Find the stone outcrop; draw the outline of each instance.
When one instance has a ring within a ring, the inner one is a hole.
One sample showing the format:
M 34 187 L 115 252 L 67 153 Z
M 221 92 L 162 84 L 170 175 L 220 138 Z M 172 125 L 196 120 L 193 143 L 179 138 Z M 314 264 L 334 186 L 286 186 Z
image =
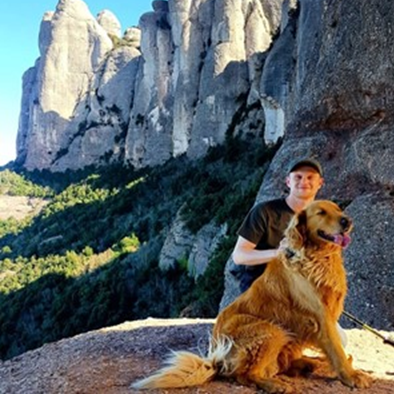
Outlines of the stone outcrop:
M 237 111 L 243 104 L 249 92 L 251 81 L 255 76 L 253 57 L 257 52 L 266 50 L 272 42 L 272 37 L 280 24 L 281 1 L 262 2 L 258 1 L 236 2 L 222 1 L 189 1 L 171 0 L 167 2 L 154 1 L 155 12 L 143 15 L 140 21 L 142 32 L 141 52 L 144 60 L 142 64 L 142 80 L 138 81 L 137 89 L 139 100 L 132 109 L 126 143 L 126 160 L 136 166 L 143 166 L 162 162 L 171 157 L 185 154 L 192 158 L 202 156 L 209 147 L 222 143 Z
M 29 106 L 22 109 L 20 125 L 29 127 L 18 132 L 24 137 L 19 138 L 18 155 L 17 160 L 23 162 L 25 167 L 29 169 L 38 168 L 50 168 L 56 160 L 59 152 L 67 147 L 75 131 L 68 128 L 70 121 L 75 115 L 75 109 L 88 90 L 90 79 L 93 73 L 99 66 L 107 52 L 112 48 L 112 43 L 107 33 L 91 15 L 85 3 L 79 0 L 60 0 L 54 13 L 46 13 L 41 24 L 39 41 L 40 57 L 35 67 L 35 71 L 29 71 L 29 76 L 25 80 L 28 85 L 23 92 L 23 103 Z M 32 78 L 36 82 L 31 86 Z
M 203 274 L 209 265 L 211 259 L 219 243 L 226 234 L 227 230 L 226 224 L 219 227 L 213 223 L 209 223 L 201 228 L 197 234 L 188 259 L 188 268 L 190 273 L 196 278 Z
M 123 38 L 131 44 L 129 45 L 131 45 L 138 48 L 140 44 L 141 38 L 141 31 L 139 28 L 135 27 L 130 27 L 126 29 L 126 30 Z
M 97 16 L 97 21 L 104 29 L 108 34 L 119 38 L 121 37 L 121 26 L 119 21 L 116 17 L 111 11 L 107 10 L 102 10 Z
M 159 269 L 166 270 L 171 267 L 173 267 L 181 261 L 188 259 L 195 237 L 195 236 L 186 226 L 182 220 L 179 212 L 178 212 L 167 235 L 159 256 Z
M 226 235 L 227 229 L 227 225 L 218 226 L 213 223 L 209 223 L 201 228 L 196 234 L 193 234 L 182 221 L 180 213 L 178 213 L 167 235 L 159 257 L 159 267 L 164 271 L 179 264 L 187 268 L 189 275 L 196 278 L 204 273 L 214 252 L 220 241 Z
M 90 87 L 83 100 L 77 104 L 74 117 L 65 130 L 69 133 L 69 140 L 57 154 L 56 160 L 52 164 L 52 170 L 62 171 L 67 168 L 76 169 L 100 162 L 109 162 L 121 159 L 124 155 L 124 147 L 129 119 L 129 112 L 135 96 L 135 91 L 129 86 L 133 86 L 137 76 L 140 60 L 140 51 L 134 46 L 126 46 L 113 49 L 92 77 Z
M 171 157 L 171 137 L 172 121 L 168 105 L 172 97 L 170 77 L 172 65 L 171 56 L 172 50 L 171 32 L 167 18 L 168 12 L 158 7 L 157 11 L 144 14 L 140 19 L 142 60 L 140 63 L 139 76 L 135 86 L 136 98 L 131 109 L 130 118 L 127 133 L 125 151 L 125 161 L 139 167 L 146 165 L 162 163 Z

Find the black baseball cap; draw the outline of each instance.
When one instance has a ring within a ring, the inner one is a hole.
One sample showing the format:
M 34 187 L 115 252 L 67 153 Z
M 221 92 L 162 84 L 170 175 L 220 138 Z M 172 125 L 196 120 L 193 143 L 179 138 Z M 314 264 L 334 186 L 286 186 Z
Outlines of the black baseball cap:
M 323 170 L 321 164 L 316 160 L 312 158 L 304 158 L 306 159 L 297 160 L 291 163 L 288 173 L 290 173 L 303 166 L 306 166 L 314 168 L 320 175 L 321 176 L 323 176 Z

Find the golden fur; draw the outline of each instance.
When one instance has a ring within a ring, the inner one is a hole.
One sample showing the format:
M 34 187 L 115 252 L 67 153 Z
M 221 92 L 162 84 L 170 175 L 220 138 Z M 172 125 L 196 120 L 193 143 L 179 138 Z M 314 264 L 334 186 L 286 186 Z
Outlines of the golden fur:
M 218 315 L 213 331 L 208 357 L 201 357 L 188 352 L 175 352 L 173 357 L 167 361 L 168 366 L 154 375 L 134 384 L 134 389 L 183 387 L 199 385 L 211 380 L 217 375 L 234 378 L 242 384 L 254 384 L 270 393 L 285 393 L 293 391 L 290 386 L 274 376 L 283 373 L 291 375 L 309 372 L 316 366 L 316 360 L 303 356 L 303 350 L 308 347 L 318 348 L 324 353 L 341 382 L 350 387 L 369 387 L 372 379 L 366 374 L 353 368 L 342 347 L 336 324 L 342 312 L 347 288 L 340 244 L 351 228 L 351 222 L 333 201 L 315 201 L 304 210 L 294 216 L 285 234 L 289 246 L 288 250 L 269 262 L 263 275 L 256 280 L 251 287 Z

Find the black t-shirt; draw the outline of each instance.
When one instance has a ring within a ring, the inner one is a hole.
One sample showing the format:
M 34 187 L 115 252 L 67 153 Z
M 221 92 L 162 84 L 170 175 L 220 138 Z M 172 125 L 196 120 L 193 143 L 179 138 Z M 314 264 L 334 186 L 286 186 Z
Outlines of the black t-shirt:
M 271 201 L 260 203 L 254 206 L 249 212 L 238 231 L 238 234 L 249 241 L 256 244 L 256 250 L 277 249 L 285 231 L 295 212 L 289 207 L 284 199 L 277 199 Z M 244 291 L 265 271 L 266 264 L 252 266 L 242 266 L 240 275 L 241 285 L 241 290 Z

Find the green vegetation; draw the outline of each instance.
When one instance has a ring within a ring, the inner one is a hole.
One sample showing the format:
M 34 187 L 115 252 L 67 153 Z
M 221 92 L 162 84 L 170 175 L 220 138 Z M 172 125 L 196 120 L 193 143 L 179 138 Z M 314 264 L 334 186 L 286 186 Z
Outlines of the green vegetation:
M 113 44 L 113 49 L 117 49 L 121 47 L 127 46 L 131 46 L 135 45 L 135 43 L 124 38 L 121 38 L 115 35 L 111 34 L 109 34 L 109 36 Z
M 36 184 L 25 178 L 25 176 L 16 173 L 7 169 L 0 172 L 0 195 L 20 196 L 37 197 L 45 198 L 46 197 L 50 197 L 53 195 L 53 191 L 48 187 L 44 187 Z
M 204 159 L 192 162 L 182 158 L 171 160 L 163 166 L 138 170 L 117 166 L 58 174 L 45 172 L 17 173 L 7 170 L 0 173 L 1 193 L 32 195 L 50 199 L 39 215 L 19 221 L 12 219 L 0 222 L 0 358 L 6 359 L 49 342 L 97 328 L 146 317 L 174 317 L 187 314 L 191 316 L 212 317 L 216 315 L 223 290 L 223 269 L 234 245 L 237 227 L 253 202 L 266 167 L 274 152 L 263 145 L 259 137 L 251 141 L 229 138 L 223 146 L 212 149 Z M 182 218 L 193 233 L 212 220 L 219 224 L 227 223 L 228 231 L 216 250 L 204 275 L 195 280 L 187 272 L 187 255 L 174 267 L 164 272 L 158 267 L 159 253 L 172 222 L 181 207 Z

